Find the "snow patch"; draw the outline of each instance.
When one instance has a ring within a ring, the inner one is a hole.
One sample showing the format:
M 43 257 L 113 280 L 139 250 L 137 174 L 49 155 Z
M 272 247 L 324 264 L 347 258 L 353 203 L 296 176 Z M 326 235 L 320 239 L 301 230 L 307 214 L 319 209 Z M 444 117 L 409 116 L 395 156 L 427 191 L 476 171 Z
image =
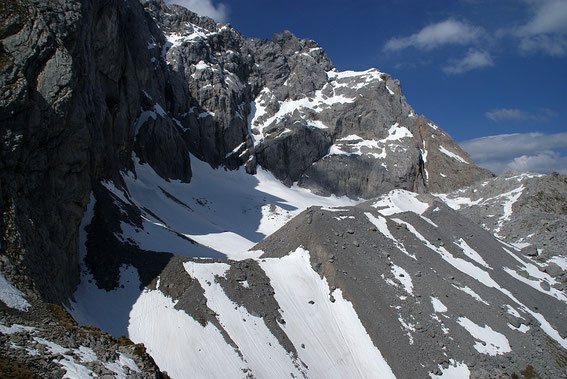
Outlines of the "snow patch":
M 412 212 L 421 215 L 429 208 L 429 204 L 421 202 L 417 198 L 418 194 L 404 190 L 396 189 L 380 197 L 378 201 L 372 204 L 373 208 L 378 208 L 378 212 L 385 216 L 392 216 L 390 215 L 406 212 Z
M 31 306 L 28 301 L 24 298 L 23 294 L 9 282 L 4 277 L 1 272 L 1 264 L 0 266 L 0 300 L 9 307 L 15 309 L 22 311 L 27 311 Z
M 0 323 L 0 333 L 5 334 L 12 334 L 26 332 L 34 332 L 36 329 L 32 327 L 16 324 L 14 324 L 9 327 L 6 326 Z
M 396 279 L 397 279 L 401 282 L 404 289 L 408 294 L 413 295 L 413 283 L 411 277 L 406 270 L 392 263 L 391 269 L 392 273 Z
M 467 244 L 465 240 L 461 238 L 457 241 L 453 243 L 460 247 L 463 251 L 466 256 L 470 258 L 474 261 L 482 266 L 486 267 L 484 268 L 492 269 L 485 261 L 480 254 L 473 249 Z
M 435 312 L 438 313 L 443 313 L 447 312 L 448 309 L 439 299 L 435 297 L 431 297 L 432 306 L 433 306 Z
M 365 214 L 371 223 L 376 226 L 379 232 L 388 238 L 393 241 L 394 245 L 401 251 L 408 256 L 414 259 L 418 259 L 414 255 L 408 252 L 403 244 L 394 237 L 391 233 L 388 228 L 387 223 L 385 218 L 381 216 L 376 217 L 372 214 L 366 211 Z
M 511 351 L 511 348 L 507 339 L 506 336 L 493 330 L 490 326 L 486 325 L 482 327 L 476 324 L 466 317 L 459 317 L 457 323 L 467 330 L 476 341 L 474 347 L 479 353 L 486 354 L 493 356 L 500 355 Z
M 486 304 L 484 305 L 489 305 L 489 303 L 483 300 L 477 293 L 467 286 L 461 287 L 459 287 L 455 285 L 452 285 L 456 288 L 460 290 L 474 298 L 476 301 Z
M 469 163 L 464 159 L 458 155 L 448 150 L 444 147 L 440 145 L 439 150 L 444 154 L 460 162 L 468 165 Z
M 549 263 L 554 263 L 559 266 L 563 271 L 567 270 L 567 257 L 563 256 L 555 256 L 546 261 Z
M 506 325 L 512 329 L 520 332 L 525 334 L 526 333 L 530 330 L 530 327 L 524 324 L 520 324 L 520 326 L 519 327 L 515 327 L 509 323 Z
M 499 233 L 505 221 L 509 221 L 512 214 L 512 208 L 515 202 L 519 199 L 522 194 L 524 189 L 523 184 L 521 186 L 515 189 L 503 194 L 496 197 L 499 198 L 504 198 L 503 209 L 503 214 L 498 221 L 498 225 L 494 231 L 496 236 L 499 237 L 498 233 Z
M 440 365 L 438 366 L 442 373 L 440 375 L 436 375 L 432 373 L 428 374 L 432 378 L 455 379 L 469 378 L 471 373 L 467 365 L 463 362 L 458 362 L 453 359 L 449 359 L 450 364 L 448 368 L 444 368 Z

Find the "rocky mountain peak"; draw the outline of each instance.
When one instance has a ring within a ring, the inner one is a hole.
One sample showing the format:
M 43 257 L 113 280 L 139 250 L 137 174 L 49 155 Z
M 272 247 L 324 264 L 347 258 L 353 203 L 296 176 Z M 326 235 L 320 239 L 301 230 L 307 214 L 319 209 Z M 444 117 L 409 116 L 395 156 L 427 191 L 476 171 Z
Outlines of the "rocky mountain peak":
M 160 0 L 65 1 L 16 0 L 0 2 L 0 340 L 0 376 L 10 376 L 16 369 L 33 376 L 108 375 L 142 377 L 183 376 L 256 377 L 327 377 L 331 366 L 337 376 L 372 373 L 390 377 L 517 375 L 524 372 L 560 377 L 565 368 L 565 273 L 566 177 L 508 173 L 498 177 L 478 167 L 439 125 L 416 113 L 403 94 L 400 81 L 374 67 L 364 71 L 338 71 L 319 44 L 284 31 L 268 39 L 248 38 L 229 26 Z

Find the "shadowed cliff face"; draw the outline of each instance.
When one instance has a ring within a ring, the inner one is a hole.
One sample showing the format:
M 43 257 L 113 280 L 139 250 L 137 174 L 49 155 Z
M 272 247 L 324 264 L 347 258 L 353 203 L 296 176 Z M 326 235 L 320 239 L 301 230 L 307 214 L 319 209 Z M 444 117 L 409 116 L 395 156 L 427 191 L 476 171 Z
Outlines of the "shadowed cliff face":
M 136 1 L 79 2 L 18 0 L 2 2 L 2 51 L 0 109 L 2 144 L 0 152 L 0 207 L 2 214 L 2 271 L 20 285 L 50 301 L 59 302 L 66 300 L 78 282 L 78 227 L 88 200 L 92 181 L 117 178 L 119 171 L 131 167 L 131 158 L 135 142 L 136 122 L 145 109 L 149 111 L 165 98 L 166 69 L 156 69 L 151 62 L 153 56 L 146 43 L 158 29 Z M 178 136 L 177 126 L 157 114 L 152 125 L 141 129 L 143 140 L 152 139 L 160 142 L 160 149 L 149 150 L 144 146 L 139 147 L 139 154 L 146 162 L 156 162 L 157 172 L 166 177 L 189 181 L 191 174 L 187 147 Z

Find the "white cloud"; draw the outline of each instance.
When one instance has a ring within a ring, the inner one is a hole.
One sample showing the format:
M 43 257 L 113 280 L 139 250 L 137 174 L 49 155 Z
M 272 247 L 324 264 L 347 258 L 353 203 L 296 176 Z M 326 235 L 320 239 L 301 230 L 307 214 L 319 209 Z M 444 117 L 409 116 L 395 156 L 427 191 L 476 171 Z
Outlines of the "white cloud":
M 457 60 L 453 61 L 447 66 L 443 70 L 447 73 L 454 74 L 458 74 L 484 67 L 491 66 L 494 64 L 492 58 L 488 52 L 475 49 L 470 49 L 467 53 L 461 60 Z
M 430 50 L 444 45 L 453 44 L 466 45 L 475 42 L 485 34 L 483 29 L 457 20 L 449 19 L 444 21 L 429 25 L 416 33 L 406 37 L 399 37 L 390 39 L 384 46 L 384 51 L 398 51 L 412 46 L 424 50 Z
M 554 56 L 567 56 L 567 0 L 530 0 L 532 14 L 530 20 L 524 25 L 515 28 L 514 33 L 520 40 L 519 47 L 522 52 L 530 53 L 539 51 Z
M 535 133 L 522 133 L 506 134 L 483 137 L 461 142 L 460 145 L 479 166 L 486 168 L 496 173 L 500 173 L 507 170 L 527 171 L 545 173 L 556 171 L 562 173 L 567 173 L 567 156 L 563 156 L 559 150 L 567 148 L 567 132 L 551 134 Z
M 529 35 L 552 34 L 556 33 L 563 34 L 567 34 L 567 1 L 563 0 L 545 0 L 535 2 L 534 13 L 535 13 L 530 21 L 520 29 L 520 32 Z
M 515 158 L 507 164 L 506 169 L 517 171 L 526 171 L 542 173 L 549 173 L 555 171 L 563 174 L 567 174 L 567 156 L 561 156 L 558 152 L 552 151 L 544 151 L 535 155 L 524 155 Z
M 525 120 L 529 118 L 529 114 L 519 109 L 514 109 L 502 108 L 500 109 L 496 109 L 485 113 L 486 117 L 494 121 L 509 120 Z
M 216 5 L 213 4 L 212 0 L 166 0 L 166 4 L 176 4 L 184 7 L 202 16 L 206 16 L 211 18 L 218 22 L 226 22 L 228 19 L 228 8 L 224 3 L 220 3 Z
M 542 109 L 537 113 L 533 114 L 519 109 L 511 108 L 500 108 L 485 113 L 486 117 L 494 121 L 508 121 L 506 120 L 525 121 L 527 120 L 543 122 L 548 120 L 556 115 L 552 110 L 548 109 Z
M 534 36 L 530 36 L 522 37 L 519 44 L 520 50 L 525 53 L 543 52 L 551 56 L 561 57 L 567 55 L 567 38 L 562 35 L 538 35 Z

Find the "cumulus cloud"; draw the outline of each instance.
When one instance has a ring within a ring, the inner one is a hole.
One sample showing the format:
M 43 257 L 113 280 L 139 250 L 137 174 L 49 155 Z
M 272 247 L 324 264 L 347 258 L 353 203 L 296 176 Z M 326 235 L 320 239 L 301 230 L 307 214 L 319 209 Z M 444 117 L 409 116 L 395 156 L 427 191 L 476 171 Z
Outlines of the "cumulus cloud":
M 446 73 L 453 74 L 458 74 L 484 67 L 491 66 L 494 64 L 490 54 L 488 52 L 475 49 L 470 49 L 467 53 L 462 59 L 458 60 L 454 60 L 450 62 L 450 64 L 443 69 Z
M 211 18 L 218 22 L 226 22 L 228 19 L 228 7 L 224 3 L 220 3 L 216 5 L 210 0 L 166 0 L 166 4 L 176 4 L 184 7 L 202 16 L 206 16 Z
M 513 32 L 520 40 L 519 45 L 520 50 L 526 53 L 541 52 L 554 56 L 563 56 L 567 55 L 567 1 L 563 0 L 530 0 L 531 18 L 526 24 L 516 27 Z
M 506 165 L 506 169 L 518 171 L 525 171 L 543 173 L 558 172 L 562 174 L 567 174 L 567 156 L 561 156 L 560 153 L 553 151 L 544 151 L 535 155 L 523 155 L 514 159 Z
M 384 46 L 384 51 L 396 51 L 411 47 L 415 47 L 424 50 L 430 50 L 445 45 L 454 44 L 465 45 L 470 44 L 476 41 L 484 35 L 484 29 L 471 25 L 467 23 L 452 19 L 447 20 L 426 26 L 418 32 L 409 36 L 392 38 Z
M 461 142 L 460 145 L 479 166 L 486 168 L 496 173 L 500 173 L 507 170 L 527 171 L 543 173 L 549 173 L 555 171 L 562 173 L 567 172 L 567 156 L 561 154 L 567 147 L 567 132 L 551 134 L 535 133 L 522 133 L 506 134 L 483 137 Z
M 530 113 L 519 109 L 511 108 L 501 108 L 499 109 L 495 109 L 485 113 L 485 116 L 489 119 L 493 121 L 506 121 L 510 120 L 519 121 L 525 121 L 527 120 L 543 122 L 548 120 L 556 115 L 556 113 L 549 109 L 542 109 L 537 113 Z

